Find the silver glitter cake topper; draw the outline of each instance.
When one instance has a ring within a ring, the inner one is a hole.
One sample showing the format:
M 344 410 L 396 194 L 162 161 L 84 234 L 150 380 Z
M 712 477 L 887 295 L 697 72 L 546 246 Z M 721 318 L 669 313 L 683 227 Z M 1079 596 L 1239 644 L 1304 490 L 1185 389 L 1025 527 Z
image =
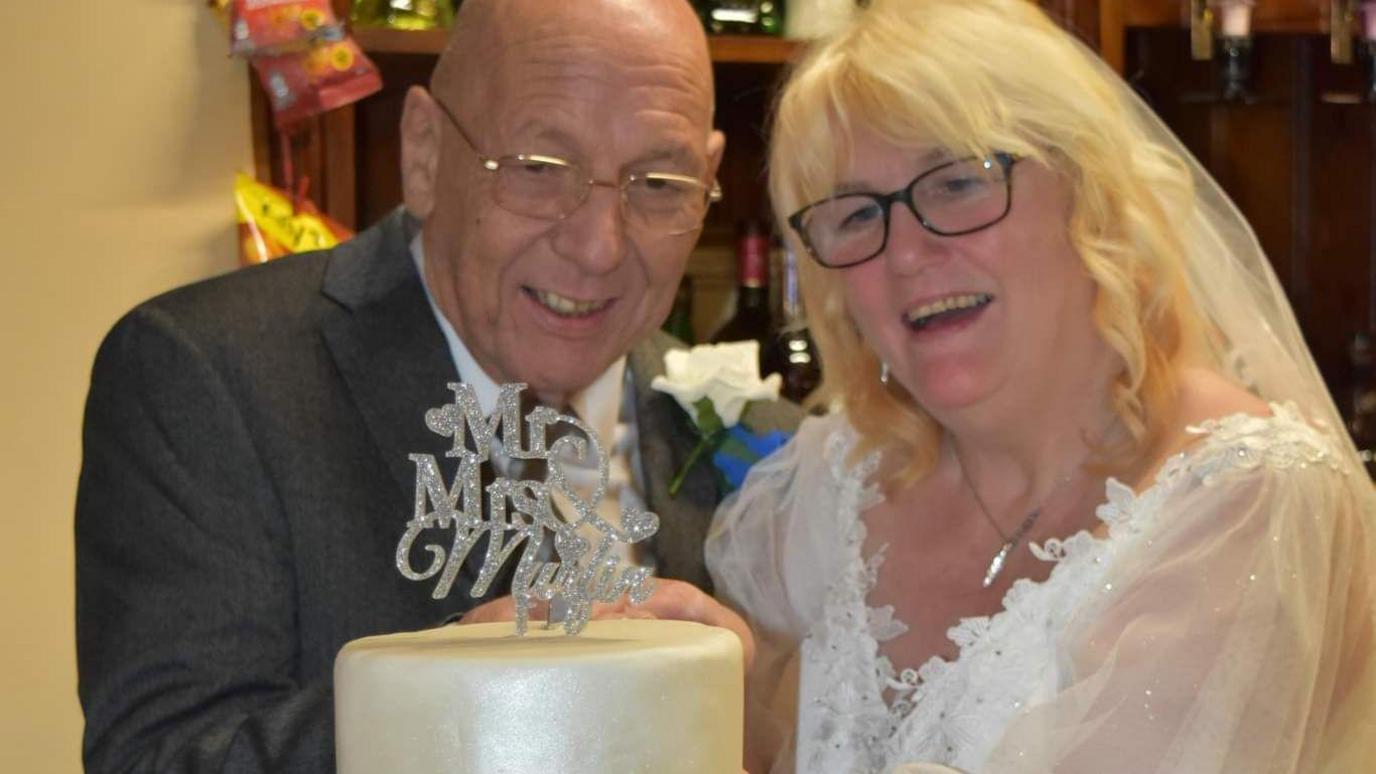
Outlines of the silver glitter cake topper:
M 454 402 L 425 412 L 425 423 L 432 432 L 454 439 L 445 456 L 460 461 L 452 486 L 446 486 L 434 455 L 409 454 L 416 467 L 414 513 L 396 549 L 396 568 L 409 580 L 420 581 L 440 576 L 432 595 L 436 600 L 446 597 L 472 549 L 485 534 L 488 538 L 486 552 L 470 595 L 478 598 L 485 593 L 503 565 L 524 543 L 512 582 L 517 635 L 525 635 L 531 601 L 561 602 L 567 610 L 563 623 L 566 634 L 578 634 L 588 622 L 593 602 L 614 602 L 625 592 L 633 604 L 643 603 L 654 590 L 648 567 L 622 567 L 613 550 L 616 543 L 634 544 L 653 536 L 659 527 L 656 514 L 632 508 L 622 509 L 620 527 L 601 518 L 596 510 L 608 487 L 608 460 L 597 433 L 579 419 L 540 405 L 526 415 L 526 446 L 522 446 L 520 395 L 526 384 L 502 384 L 495 412 L 484 416 L 471 385 L 450 382 Z M 484 488 L 480 481 L 480 466 L 490 459 L 493 439 L 500 436 L 506 456 L 514 461 L 544 460 L 548 471 L 543 481 L 499 476 Z M 597 461 L 599 483 L 586 500 L 570 483 L 559 461 L 561 452 Z M 422 547 L 432 556 L 429 566 L 417 572 L 411 562 L 412 547 L 425 530 L 453 529 L 452 543 L 447 547 L 432 542 Z M 541 559 L 546 530 L 552 533 L 557 562 Z M 555 491 L 573 506 L 574 514 L 557 513 L 551 498 Z M 587 525 L 600 535 L 595 546 L 577 532 Z M 562 423 L 582 433 L 550 432 Z M 547 445 L 548 432 L 555 439 Z

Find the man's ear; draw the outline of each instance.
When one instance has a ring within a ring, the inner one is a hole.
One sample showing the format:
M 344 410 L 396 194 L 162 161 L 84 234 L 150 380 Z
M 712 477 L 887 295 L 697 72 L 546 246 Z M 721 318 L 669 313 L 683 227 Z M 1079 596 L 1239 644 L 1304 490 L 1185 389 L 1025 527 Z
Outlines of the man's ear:
M 404 205 L 411 215 L 422 221 L 426 220 L 434 209 L 440 156 L 442 128 L 437 115 L 438 109 L 432 96 L 421 86 L 412 86 L 406 94 L 401 121 L 401 173 Z
M 724 134 L 719 130 L 714 130 L 710 133 L 706 149 L 708 165 L 709 176 L 715 176 L 717 172 L 723 156 L 726 140 Z

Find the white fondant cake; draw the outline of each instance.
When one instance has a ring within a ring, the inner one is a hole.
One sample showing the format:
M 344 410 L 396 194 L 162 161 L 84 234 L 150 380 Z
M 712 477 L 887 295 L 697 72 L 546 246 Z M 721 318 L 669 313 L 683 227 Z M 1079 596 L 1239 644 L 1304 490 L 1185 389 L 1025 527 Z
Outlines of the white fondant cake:
M 737 774 L 741 773 L 743 682 L 740 642 L 731 631 L 687 622 L 652 620 L 592 621 L 576 638 L 533 624 L 526 638 L 516 638 L 513 623 L 450 626 L 419 632 L 364 638 L 345 645 L 335 662 L 336 749 L 338 774 L 465 772 L 469 774 L 600 774 L 640 772 L 659 774 Z

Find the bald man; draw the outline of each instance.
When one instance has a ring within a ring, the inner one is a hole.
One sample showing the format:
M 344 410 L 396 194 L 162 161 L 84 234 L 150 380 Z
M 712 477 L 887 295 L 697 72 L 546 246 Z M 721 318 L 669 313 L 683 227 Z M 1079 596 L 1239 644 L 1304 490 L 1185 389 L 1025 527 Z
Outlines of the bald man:
M 659 513 L 662 527 L 641 558 L 662 576 L 707 586 L 700 545 L 718 497 L 711 469 L 698 467 L 672 500 L 666 485 L 694 443 L 690 421 L 668 397 L 648 389 L 670 341 L 654 332 L 664 319 L 705 215 L 725 141 L 712 127 L 712 73 L 701 26 L 684 0 L 467 0 L 430 86 L 408 93 L 401 127 L 404 208 L 335 250 L 298 256 L 177 290 L 138 306 L 114 327 L 97 356 L 88 403 L 77 508 L 77 600 L 80 695 L 87 719 L 83 753 L 88 772 L 325 772 L 333 770 L 331 668 L 337 649 L 356 637 L 436 626 L 473 608 L 474 563 L 465 566 L 448 597 L 433 599 L 434 584 L 407 581 L 396 569 L 396 548 L 412 512 L 415 474 L 409 453 L 444 454 L 447 439 L 427 430 L 423 413 L 452 399 L 446 384 L 462 379 L 490 410 L 501 382 L 525 381 L 545 404 L 575 410 L 614 447 L 615 497 Z M 775 404 L 751 418 L 755 426 L 787 427 L 799 418 L 793 408 Z

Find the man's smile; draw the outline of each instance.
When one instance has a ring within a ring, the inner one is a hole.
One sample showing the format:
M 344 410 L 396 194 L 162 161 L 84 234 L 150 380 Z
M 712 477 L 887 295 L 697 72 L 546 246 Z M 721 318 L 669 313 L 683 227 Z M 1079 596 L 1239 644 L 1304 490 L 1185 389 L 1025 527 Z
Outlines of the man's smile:
M 606 309 L 613 303 L 614 299 L 581 300 L 572 298 L 550 291 L 524 287 L 523 290 L 540 305 L 551 312 L 562 317 L 569 317 L 573 318 L 590 316 Z

